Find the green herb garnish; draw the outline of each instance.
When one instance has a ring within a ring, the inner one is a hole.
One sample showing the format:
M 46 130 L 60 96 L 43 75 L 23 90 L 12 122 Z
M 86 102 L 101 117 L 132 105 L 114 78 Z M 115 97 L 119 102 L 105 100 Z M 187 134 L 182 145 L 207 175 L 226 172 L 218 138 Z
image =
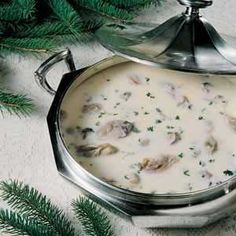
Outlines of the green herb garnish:
M 183 158 L 184 154 L 183 153 L 181 153 L 177 155 L 179 156 L 177 157 Z
M 156 97 L 154 96 L 149 92 L 146 94 L 146 96 L 151 98 L 154 99 Z
M 184 170 L 184 175 L 189 176 L 190 176 L 189 171 L 190 170 L 186 170 L 185 172 Z
M 101 112 L 98 116 L 98 118 L 101 118 L 104 114 L 105 116 L 105 112 Z
M 157 119 L 155 123 L 157 124 L 162 123 L 162 120 L 158 119 L 158 121 Z
M 147 130 L 153 132 L 154 131 L 154 127 L 152 126 L 151 126 L 147 128 Z
M 228 176 L 233 176 L 234 174 L 235 173 L 229 170 L 225 170 L 223 173 Z
M 137 127 L 133 126 L 132 131 L 132 132 L 136 133 L 140 133 L 141 132 Z

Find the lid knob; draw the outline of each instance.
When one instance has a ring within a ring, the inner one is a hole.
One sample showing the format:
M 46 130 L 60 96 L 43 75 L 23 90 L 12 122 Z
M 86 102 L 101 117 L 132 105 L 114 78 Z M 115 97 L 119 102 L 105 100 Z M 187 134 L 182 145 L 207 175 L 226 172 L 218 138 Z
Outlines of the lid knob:
M 208 6 L 212 5 L 213 1 L 211 0 L 178 0 L 178 2 L 182 5 L 184 5 L 188 7 L 197 8 L 204 8 Z

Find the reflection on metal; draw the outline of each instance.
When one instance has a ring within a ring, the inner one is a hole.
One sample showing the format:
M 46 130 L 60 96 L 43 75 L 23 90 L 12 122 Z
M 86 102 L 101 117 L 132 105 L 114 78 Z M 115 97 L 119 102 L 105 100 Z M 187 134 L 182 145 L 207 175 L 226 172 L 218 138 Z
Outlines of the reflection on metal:
M 213 1 L 207 0 L 178 0 L 178 2 L 187 7 L 185 12 L 170 19 L 158 26 L 143 24 L 107 24 L 97 30 L 96 35 L 101 43 L 107 48 L 119 54 L 137 62 L 178 70 L 195 72 L 200 73 L 225 74 L 236 74 L 236 49 L 230 46 L 226 42 L 218 33 L 210 23 L 199 14 L 199 8 L 203 8 L 211 5 Z M 236 38 L 233 43 L 236 47 Z

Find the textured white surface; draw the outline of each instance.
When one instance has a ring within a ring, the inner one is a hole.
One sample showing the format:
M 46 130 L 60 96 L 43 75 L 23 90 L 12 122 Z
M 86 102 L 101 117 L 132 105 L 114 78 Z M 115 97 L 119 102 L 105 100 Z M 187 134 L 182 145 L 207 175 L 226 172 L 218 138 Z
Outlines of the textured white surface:
M 4 119 L 0 119 L 0 180 L 9 179 L 9 178 L 21 180 L 35 187 L 52 199 L 52 201 L 66 211 L 72 220 L 73 216 L 70 205 L 71 200 L 80 195 L 80 190 L 61 177 L 57 172 L 53 156 L 46 123 L 46 116 L 52 100 L 51 96 L 41 90 L 34 81 L 33 72 L 44 59 L 26 58 L 21 58 L 14 56 L 6 59 L 6 63 L 9 72 L 0 80 L 1 85 L 30 95 L 34 100 L 38 110 L 29 118 L 25 118 L 19 119 L 15 117 L 8 117 Z M 116 234 L 120 236 L 140 236 L 163 235 L 229 235 L 236 235 L 236 215 L 200 230 L 166 229 L 145 230 L 136 228 L 129 223 L 117 217 L 112 218 Z M 213 6 L 206 10 L 204 10 L 204 14 L 207 18 L 219 31 L 236 36 L 236 0 L 215 0 Z M 92 64 L 112 54 L 98 45 L 90 47 L 84 46 L 71 47 L 73 52 L 77 68 L 81 68 Z M 179 13 L 183 8 L 177 4 L 175 0 L 168 0 L 159 11 L 158 9 L 145 10 L 142 16 L 138 17 L 137 21 L 161 22 L 173 15 Z M 59 81 L 62 75 L 66 70 L 64 65 L 60 64 L 49 74 L 53 81 Z M 0 201 L 0 207 L 5 205 Z

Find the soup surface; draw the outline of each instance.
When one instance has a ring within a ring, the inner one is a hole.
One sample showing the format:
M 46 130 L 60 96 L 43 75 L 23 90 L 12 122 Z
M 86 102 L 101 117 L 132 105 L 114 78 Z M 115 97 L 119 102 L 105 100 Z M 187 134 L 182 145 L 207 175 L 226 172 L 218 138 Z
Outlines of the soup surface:
M 97 177 L 111 184 L 122 188 L 145 193 L 174 193 L 187 192 L 204 189 L 216 185 L 234 176 L 236 172 L 236 81 L 231 77 L 208 76 L 164 70 L 131 62 L 127 62 L 109 68 L 100 72 L 71 89 L 66 95 L 61 106 L 60 121 L 60 130 L 66 146 L 71 155 L 88 171 Z

